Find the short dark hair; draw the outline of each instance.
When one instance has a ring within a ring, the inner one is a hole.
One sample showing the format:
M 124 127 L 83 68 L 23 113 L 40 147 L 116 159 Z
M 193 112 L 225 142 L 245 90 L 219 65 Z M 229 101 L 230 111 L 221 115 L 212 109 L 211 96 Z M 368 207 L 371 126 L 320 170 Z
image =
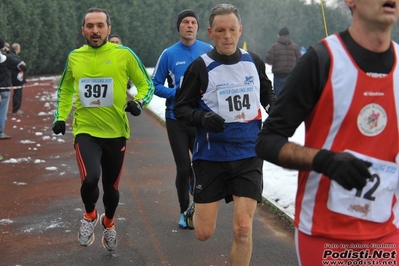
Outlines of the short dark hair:
M 110 34 L 108 38 L 110 39 L 115 37 L 118 38 L 122 43 L 122 40 L 120 36 L 116 34 Z
M 106 22 L 109 27 L 111 24 L 111 20 L 109 15 L 107 11 L 104 9 L 93 7 L 89 9 L 88 9 L 83 18 L 82 23 L 82 27 L 84 27 L 85 23 L 85 19 L 87 14 L 90 13 L 98 12 L 106 14 Z
M 234 5 L 230 4 L 222 3 L 224 4 L 219 4 L 217 5 L 213 8 L 209 17 L 209 26 L 212 27 L 213 22 L 216 15 L 222 15 L 229 14 L 233 13 L 237 18 L 240 25 L 241 23 L 241 18 L 238 10 Z

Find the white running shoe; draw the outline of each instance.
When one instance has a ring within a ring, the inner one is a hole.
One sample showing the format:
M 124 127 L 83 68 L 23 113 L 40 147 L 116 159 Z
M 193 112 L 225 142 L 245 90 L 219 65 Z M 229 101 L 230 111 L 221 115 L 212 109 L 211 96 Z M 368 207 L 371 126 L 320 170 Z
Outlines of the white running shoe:
M 81 221 L 81 226 L 78 233 L 78 239 L 80 243 L 80 245 L 85 246 L 89 246 L 93 243 L 95 238 L 94 233 L 94 229 L 98 221 L 98 214 L 96 214 L 96 218 L 92 221 L 88 220 L 84 218 Z
M 104 225 L 104 221 L 105 213 L 103 213 L 100 218 L 101 223 L 103 227 L 103 231 L 102 244 L 103 246 L 106 250 L 111 251 L 115 250 L 117 243 L 116 236 L 115 225 L 114 225 L 110 228 L 106 228 Z

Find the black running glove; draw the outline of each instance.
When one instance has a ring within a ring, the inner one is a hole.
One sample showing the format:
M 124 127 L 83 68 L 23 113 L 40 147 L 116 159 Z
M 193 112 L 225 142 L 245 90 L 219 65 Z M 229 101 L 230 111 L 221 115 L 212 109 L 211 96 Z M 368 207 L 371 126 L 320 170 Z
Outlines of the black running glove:
M 336 181 L 343 187 L 348 190 L 350 190 L 354 188 L 358 189 L 362 189 L 367 183 L 367 179 L 371 177 L 371 175 L 368 169 L 372 164 L 372 163 L 356 158 L 355 156 L 347 152 L 341 152 L 337 153 L 327 150 L 320 150 L 316 155 L 313 160 L 313 168 L 316 172 L 321 173 L 325 175 L 331 179 Z
M 224 121 L 226 120 L 222 118 L 222 117 L 215 113 L 211 111 L 210 112 L 206 112 L 202 113 L 201 118 L 201 125 L 206 129 L 212 132 L 216 133 L 223 132 L 225 128 Z
M 143 108 L 142 103 L 135 101 L 128 101 L 127 103 L 127 107 L 125 109 L 126 112 L 130 112 L 133 116 L 138 116 L 140 115 Z
M 58 135 L 60 133 L 62 133 L 62 135 L 65 135 L 66 126 L 65 121 L 56 121 L 53 125 L 52 129 L 54 133 Z

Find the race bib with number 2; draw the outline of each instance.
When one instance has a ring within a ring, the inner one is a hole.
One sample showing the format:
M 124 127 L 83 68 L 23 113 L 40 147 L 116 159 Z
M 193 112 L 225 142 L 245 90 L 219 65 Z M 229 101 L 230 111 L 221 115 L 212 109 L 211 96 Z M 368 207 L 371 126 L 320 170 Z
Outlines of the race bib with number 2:
M 372 165 L 369 169 L 371 176 L 366 185 L 363 189 L 359 190 L 354 189 L 350 190 L 345 189 L 335 181 L 331 181 L 327 206 L 330 210 L 342 214 L 374 222 L 382 223 L 387 221 L 391 216 L 394 193 L 398 184 L 399 172 L 399 164 L 381 160 L 352 151 L 348 150 L 345 150 L 360 159 L 371 162 Z

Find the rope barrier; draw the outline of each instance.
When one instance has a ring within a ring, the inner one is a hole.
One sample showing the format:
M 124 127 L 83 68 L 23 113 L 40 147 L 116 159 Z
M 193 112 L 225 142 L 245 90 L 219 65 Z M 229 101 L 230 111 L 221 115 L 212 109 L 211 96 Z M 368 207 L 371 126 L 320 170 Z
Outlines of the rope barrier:
M 0 90 L 12 90 L 32 87 L 43 86 L 47 86 L 55 84 L 48 81 L 52 79 L 50 79 L 44 80 L 47 82 L 41 83 L 36 80 L 37 79 L 32 79 L 34 80 L 34 83 L 30 84 L 24 84 L 23 86 L 16 86 L 0 87 Z M 28 83 L 29 83 L 30 80 L 28 78 Z
M 10 87 L 0 87 L 0 90 L 7 90 L 20 89 L 23 87 L 21 86 L 12 86 Z
M 320 1 L 321 7 L 323 19 L 324 26 L 326 37 L 328 37 L 328 31 L 327 27 L 325 14 L 324 9 L 323 1 L 321 0 Z
M 39 84 L 35 84 L 20 86 L 16 86 L 4 87 L 0 87 L 0 90 L 11 90 L 20 89 L 25 88 L 23 89 L 30 87 L 42 86 L 42 85 L 45 86 L 51 85 L 51 83 L 41 83 Z

